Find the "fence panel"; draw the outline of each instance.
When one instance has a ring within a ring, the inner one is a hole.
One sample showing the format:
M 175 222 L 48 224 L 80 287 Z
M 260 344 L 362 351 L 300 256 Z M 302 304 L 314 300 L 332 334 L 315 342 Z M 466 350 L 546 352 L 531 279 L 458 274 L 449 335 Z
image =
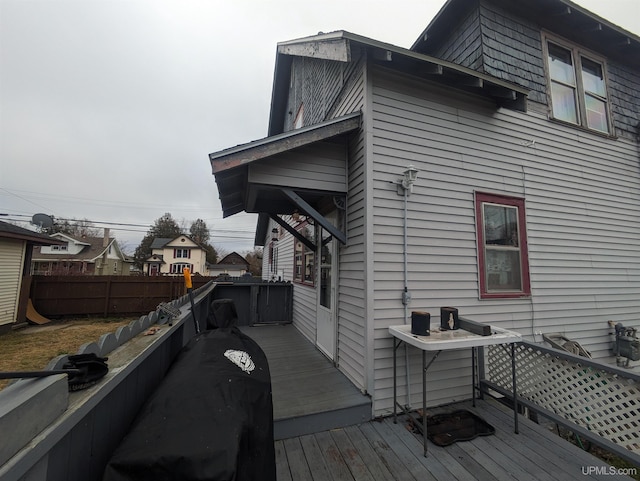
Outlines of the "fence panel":
M 154 310 L 161 302 L 168 302 L 186 294 L 183 276 L 31 276 L 31 298 L 36 310 L 45 317 L 84 315 L 108 316 L 113 315 L 142 315 Z M 214 278 L 195 275 L 192 279 L 194 289 L 201 287 Z
M 214 299 L 233 299 L 238 315 L 238 325 L 242 326 L 260 324 L 274 324 L 291 323 L 293 314 L 293 288 L 291 283 L 266 281 L 254 278 L 225 279 L 217 284 L 213 294 Z

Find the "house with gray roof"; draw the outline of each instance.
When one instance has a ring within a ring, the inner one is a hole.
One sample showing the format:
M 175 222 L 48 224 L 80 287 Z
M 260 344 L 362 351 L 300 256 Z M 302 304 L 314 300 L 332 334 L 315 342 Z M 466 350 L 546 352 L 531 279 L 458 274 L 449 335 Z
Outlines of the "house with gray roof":
M 206 259 L 206 250 L 187 235 L 182 234 L 174 238 L 154 238 L 151 245 L 151 254 L 144 262 L 144 266 L 143 271 L 145 275 L 155 276 L 156 275 L 182 275 L 184 267 L 188 267 L 192 274 L 208 275 Z
M 35 246 L 33 250 L 32 267 L 32 274 L 37 275 L 129 275 L 132 262 L 120 249 L 115 238 L 109 236 L 109 230 L 105 229 L 105 237 L 75 236 L 63 233 L 56 233 L 50 236 L 63 242 L 61 245 L 43 246 Z
M 388 414 L 393 407 L 393 340 L 388 327 L 410 323 L 411 311 L 430 312 L 437 323 L 441 306 L 455 306 L 463 316 L 520 333 L 526 340 L 543 343 L 542 334 L 558 332 L 583 345 L 597 359 L 614 363 L 609 319 L 632 326 L 640 325 L 640 38 L 568 0 L 449 0 L 408 49 L 344 31 L 322 33 L 277 44 L 268 137 L 208 155 L 225 217 L 241 211 L 259 213 L 255 244 L 264 246 L 263 276 L 279 275 L 294 284 L 294 323 L 358 388 L 372 396 L 374 415 Z M 429 372 L 430 405 L 468 398 L 468 359 L 452 352 L 442 356 Z M 399 390 L 412 406 L 419 402 L 420 375 L 400 379 Z M 419 358 L 407 358 L 414 373 L 419 373 Z

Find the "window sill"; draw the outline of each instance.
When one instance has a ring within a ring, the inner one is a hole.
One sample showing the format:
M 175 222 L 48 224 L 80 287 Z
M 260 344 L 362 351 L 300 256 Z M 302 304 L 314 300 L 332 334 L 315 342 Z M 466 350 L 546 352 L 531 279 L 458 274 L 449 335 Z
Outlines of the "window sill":
M 508 299 L 530 299 L 532 294 L 528 293 L 519 292 L 517 293 L 481 293 L 479 297 L 481 301 L 482 300 Z
M 553 117 L 548 114 L 548 120 L 553 123 L 572 128 L 576 129 L 585 133 L 593 134 L 594 135 L 611 140 L 617 140 L 618 138 L 615 134 L 607 133 L 585 127 L 585 126 L 562 120 Z

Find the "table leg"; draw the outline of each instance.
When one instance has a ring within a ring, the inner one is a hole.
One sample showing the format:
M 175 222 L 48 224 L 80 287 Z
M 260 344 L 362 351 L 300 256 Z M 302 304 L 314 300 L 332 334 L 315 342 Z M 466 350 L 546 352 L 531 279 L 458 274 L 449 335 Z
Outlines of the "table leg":
M 394 340 L 393 359 L 393 414 L 394 424 L 397 424 L 397 358 L 397 345 Z
M 427 368 L 426 363 L 426 351 L 422 350 L 422 412 L 423 434 L 424 456 L 427 457 L 427 423 L 426 400 L 426 372 Z
M 476 347 L 472 345 L 472 406 L 476 408 L 476 401 L 475 403 L 476 397 Z
M 511 343 L 511 351 L 512 373 L 513 400 L 514 414 L 514 421 L 515 433 L 518 434 L 518 402 L 517 398 L 516 375 L 516 364 L 515 347 L 515 343 Z

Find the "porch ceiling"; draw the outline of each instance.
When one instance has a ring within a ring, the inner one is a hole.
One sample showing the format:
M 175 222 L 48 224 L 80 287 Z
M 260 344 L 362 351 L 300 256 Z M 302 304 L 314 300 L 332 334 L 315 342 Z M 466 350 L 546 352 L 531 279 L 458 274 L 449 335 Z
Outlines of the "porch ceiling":
M 335 196 L 344 196 L 344 192 L 339 189 L 319 189 L 301 188 L 295 177 L 272 183 L 252 181 L 250 177 L 250 166 L 260 163 L 263 171 L 269 169 L 269 161 L 285 153 L 294 159 L 303 148 L 306 152 L 324 149 L 328 142 L 345 146 L 345 153 L 348 134 L 359 128 L 361 113 L 357 112 L 336 119 L 332 119 L 318 124 L 266 138 L 211 154 L 209 156 L 219 193 L 224 218 L 242 211 L 272 215 L 293 214 L 296 210 L 301 212 L 301 199 L 315 209 L 322 209 L 322 204 Z M 287 190 L 295 192 L 300 197 L 297 202 Z M 314 215 L 307 210 L 306 214 Z

